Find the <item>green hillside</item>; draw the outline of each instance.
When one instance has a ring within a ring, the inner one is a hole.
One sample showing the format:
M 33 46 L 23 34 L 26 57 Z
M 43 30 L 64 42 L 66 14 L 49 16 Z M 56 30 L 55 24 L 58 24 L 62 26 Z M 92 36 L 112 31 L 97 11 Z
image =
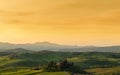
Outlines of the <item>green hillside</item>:
M 32 67 L 39 67 L 37 66 L 41 67 L 41 66 L 46 64 L 51 61 L 55 61 L 57 62 L 61 60 L 62 59 L 66 59 L 70 62 L 72 62 L 75 64 L 73 65 L 79 66 L 83 69 L 84 69 L 91 73 L 95 74 L 99 74 L 101 75 L 102 73 L 106 74 L 107 73 L 120 73 L 119 68 L 120 70 L 120 54 L 118 53 L 114 53 L 92 52 L 61 52 L 44 51 L 40 51 L 42 52 L 28 52 L 30 53 L 22 52 L 17 52 L 19 53 L 11 52 L 7 53 L 7 52 L 0 53 L 0 74 L 3 75 L 69 75 L 69 73 L 65 72 L 44 72 L 40 70 L 35 71 L 35 70 L 30 71 Z
M 29 69 L 31 68 L 23 67 L 10 67 L 8 68 L 0 69 L 0 75 L 71 75 L 67 72 L 44 72 L 41 70 L 37 70 L 37 71 Z
M 111 68 L 97 68 L 91 69 L 87 69 L 88 72 L 92 72 L 96 75 L 113 75 L 111 74 L 116 75 L 120 75 L 120 67 L 115 67 Z

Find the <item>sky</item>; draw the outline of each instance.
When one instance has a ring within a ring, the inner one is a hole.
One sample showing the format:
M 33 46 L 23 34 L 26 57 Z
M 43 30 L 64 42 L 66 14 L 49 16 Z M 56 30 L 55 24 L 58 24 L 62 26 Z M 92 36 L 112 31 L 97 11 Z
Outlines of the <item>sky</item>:
M 120 45 L 120 0 L 0 0 L 0 42 L 20 43 L 30 43 L 46 41 L 62 44 L 71 45 L 79 45 L 83 46 L 90 45 L 100 46 L 115 45 Z

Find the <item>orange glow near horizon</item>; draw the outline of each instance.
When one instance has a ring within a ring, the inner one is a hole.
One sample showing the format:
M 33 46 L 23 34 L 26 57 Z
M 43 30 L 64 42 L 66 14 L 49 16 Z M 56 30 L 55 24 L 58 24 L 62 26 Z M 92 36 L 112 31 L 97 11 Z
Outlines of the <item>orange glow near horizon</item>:
M 120 39 L 119 41 L 120 35 L 120 0 L 0 0 L 0 42 L 20 43 L 30 43 L 37 42 L 46 41 L 63 44 L 74 45 L 95 45 L 99 46 L 108 45 L 120 45 Z

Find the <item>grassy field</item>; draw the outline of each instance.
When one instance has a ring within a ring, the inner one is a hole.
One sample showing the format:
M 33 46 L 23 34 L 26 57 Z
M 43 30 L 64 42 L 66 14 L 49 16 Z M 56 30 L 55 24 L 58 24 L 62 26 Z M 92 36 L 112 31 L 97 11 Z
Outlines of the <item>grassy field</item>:
M 20 68 L 21 67 L 17 68 L 8 68 L 0 70 L 0 75 L 71 75 L 67 72 L 43 72 L 40 70 L 37 71 L 31 70 L 28 68 L 22 68 L 24 67 Z M 95 73 L 92 75 L 110 75 L 114 74 L 114 75 L 116 74 L 114 73 L 119 73 L 115 75 L 118 75 L 120 74 L 120 67 L 115 67 L 113 68 L 99 68 L 89 69 L 85 70 L 92 73 Z
M 17 68 L 14 68 L 10 67 L 12 68 L 8 68 L 0 70 L 0 75 L 71 75 L 69 73 L 65 72 L 43 72 L 40 70 L 34 71 L 36 70 L 31 70 L 28 68 L 19 68 L 21 67 Z
M 116 75 L 120 75 L 120 67 L 114 67 L 112 68 L 100 68 L 88 69 L 86 71 L 94 73 L 96 75 L 110 75 L 114 74 L 115 75 L 116 72 Z
M 0 75 L 70 75 L 69 73 L 65 72 L 42 72 L 41 70 L 35 71 L 30 69 L 33 67 L 40 66 L 45 64 L 52 60 L 57 62 L 58 61 L 61 59 L 66 59 L 70 62 L 74 62 L 74 65 L 80 66 L 81 68 L 85 68 L 87 72 L 90 72 L 94 74 L 95 75 L 108 75 L 106 74 L 112 75 L 114 73 L 120 73 L 120 54 L 118 53 L 106 53 L 90 52 L 77 53 L 73 52 L 75 53 L 67 52 L 53 52 L 47 51 L 43 51 L 41 52 L 25 53 L 3 53 L 1 54 L 0 52 Z M 114 75 L 118 75 L 120 74 L 116 74 Z

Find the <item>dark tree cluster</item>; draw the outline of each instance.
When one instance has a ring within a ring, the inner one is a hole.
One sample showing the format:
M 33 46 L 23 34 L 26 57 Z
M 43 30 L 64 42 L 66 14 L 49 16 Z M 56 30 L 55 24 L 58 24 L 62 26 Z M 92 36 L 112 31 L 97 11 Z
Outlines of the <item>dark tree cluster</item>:
M 69 62 L 66 60 L 60 60 L 59 62 L 53 61 L 49 62 L 46 67 L 45 70 L 48 71 L 63 71 L 70 72 L 72 75 L 72 73 L 81 74 L 90 74 L 88 73 L 82 69 L 78 66 L 75 66 L 73 62 Z
M 46 70 L 49 71 L 66 71 L 73 67 L 74 65 L 74 63 L 73 62 L 69 62 L 66 60 L 60 60 L 59 62 L 53 61 L 49 62 L 47 65 Z
M 69 62 L 66 60 L 60 60 L 60 62 L 56 64 L 58 68 L 62 71 L 65 71 L 71 69 L 69 68 L 73 68 L 74 64 L 73 62 Z

